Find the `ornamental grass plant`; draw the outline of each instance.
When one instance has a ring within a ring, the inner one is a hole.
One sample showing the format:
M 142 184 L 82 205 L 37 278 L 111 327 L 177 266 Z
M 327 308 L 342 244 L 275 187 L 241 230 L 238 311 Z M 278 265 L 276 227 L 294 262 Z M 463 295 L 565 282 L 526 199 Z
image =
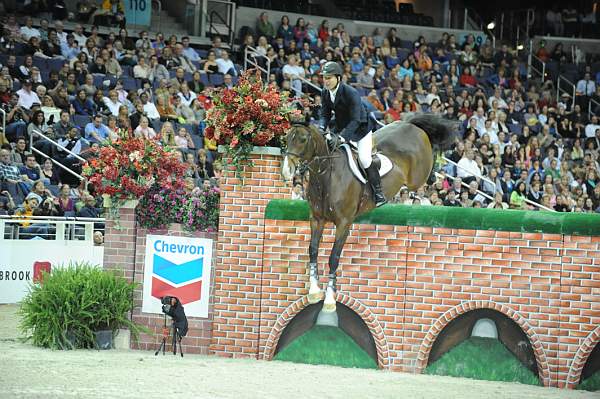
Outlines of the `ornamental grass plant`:
M 20 327 L 26 338 L 36 346 L 55 349 L 95 348 L 95 331 L 110 330 L 115 334 L 119 328 L 128 328 L 135 340 L 145 328 L 131 321 L 127 315 L 133 310 L 133 294 L 137 284 L 131 283 L 115 273 L 87 263 L 78 263 L 63 267 L 53 268 L 51 273 L 45 273 L 39 282 L 31 284 L 28 294 L 23 300 L 19 309 Z

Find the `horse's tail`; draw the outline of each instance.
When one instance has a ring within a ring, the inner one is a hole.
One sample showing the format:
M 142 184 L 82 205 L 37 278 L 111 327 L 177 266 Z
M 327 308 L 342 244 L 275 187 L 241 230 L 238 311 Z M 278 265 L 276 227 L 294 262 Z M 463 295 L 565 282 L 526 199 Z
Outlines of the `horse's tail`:
M 445 151 L 451 147 L 457 137 L 457 124 L 454 122 L 443 118 L 437 115 L 422 113 L 420 114 L 416 114 L 407 119 L 406 122 L 410 123 L 425 131 L 429 138 L 431 145 L 435 151 Z

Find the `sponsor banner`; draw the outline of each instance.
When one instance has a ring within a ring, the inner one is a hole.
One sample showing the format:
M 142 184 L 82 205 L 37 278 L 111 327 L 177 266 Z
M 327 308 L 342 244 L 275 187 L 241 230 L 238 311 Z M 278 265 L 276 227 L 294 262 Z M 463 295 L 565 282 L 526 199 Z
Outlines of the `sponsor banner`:
M 104 248 L 100 246 L 94 246 L 93 242 L 77 241 L 16 240 L 0 240 L 0 303 L 16 303 L 22 300 L 28 292 L 29 284 L 35 282 L 40 278 L 43 271 L 50 272 L 52 268 L 67 266 L 71 263 L 78 262 L 87 262 L 102 267 L 103 261 Z
M 212 260 L 212 250 L 213 240 L 201 238 L 152 235 L 146 235 L 146 244 L 142 311 L 149 313 L 162 313 L 162 306 L 160 298 L 166 296 L 176 296 L 184 306 L 186 315 L 197 317 L 208 317 L 208 309 Z

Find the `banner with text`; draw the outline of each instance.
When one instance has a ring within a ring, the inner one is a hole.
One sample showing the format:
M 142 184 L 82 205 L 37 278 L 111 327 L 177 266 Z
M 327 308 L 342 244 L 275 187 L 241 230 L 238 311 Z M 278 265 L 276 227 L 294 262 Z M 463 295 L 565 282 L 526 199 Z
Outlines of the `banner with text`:
M 94 246 L 92 242 L 80 241 L 11 240 L 0 240 L 0 303 L 16 303 L 22 300 L 28 292 L 29 283 L 36 281 L 43 271 L 50 272 L 52 268 L 64 266 L 68 266 L 70 262 L 87 262 L 102 267 L 104 248 L 100 246 Z
M 162 313 L 161 297 L 168 296 L 176 296 L 184 306 L 186 315 L 198 317 L 208 317 L 208 310 L 212 261 L 212 250 L 213 240 L 200 238 L 151 235 L 146 235 L 146 244 L 142 312 Z

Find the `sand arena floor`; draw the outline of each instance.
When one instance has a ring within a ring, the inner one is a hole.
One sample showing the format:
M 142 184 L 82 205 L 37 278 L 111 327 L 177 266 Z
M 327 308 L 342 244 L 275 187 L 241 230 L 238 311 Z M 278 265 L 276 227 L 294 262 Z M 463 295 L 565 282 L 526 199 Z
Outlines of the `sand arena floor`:
M 97 351 L 93 350 L 55 351 L 40 349 L 18 341 L 16 305 L 0 305 L 0 398 L 233 398 L 237 399 L 254 398 L 320 398 L 373 398 L 444 399 L 461 398 L 510 399 L 599 398 L 600 394 L 529 386 L 512 383 L 501 383 L 446 377 L 437 377 L 380 371 L 305 365 L 281 362 L 267 362 L 248 359 L 229 359 L 196 355 L 185 355 L 184 359 L 171 355 L 155 357 L 153 352 L 133 351 Z

